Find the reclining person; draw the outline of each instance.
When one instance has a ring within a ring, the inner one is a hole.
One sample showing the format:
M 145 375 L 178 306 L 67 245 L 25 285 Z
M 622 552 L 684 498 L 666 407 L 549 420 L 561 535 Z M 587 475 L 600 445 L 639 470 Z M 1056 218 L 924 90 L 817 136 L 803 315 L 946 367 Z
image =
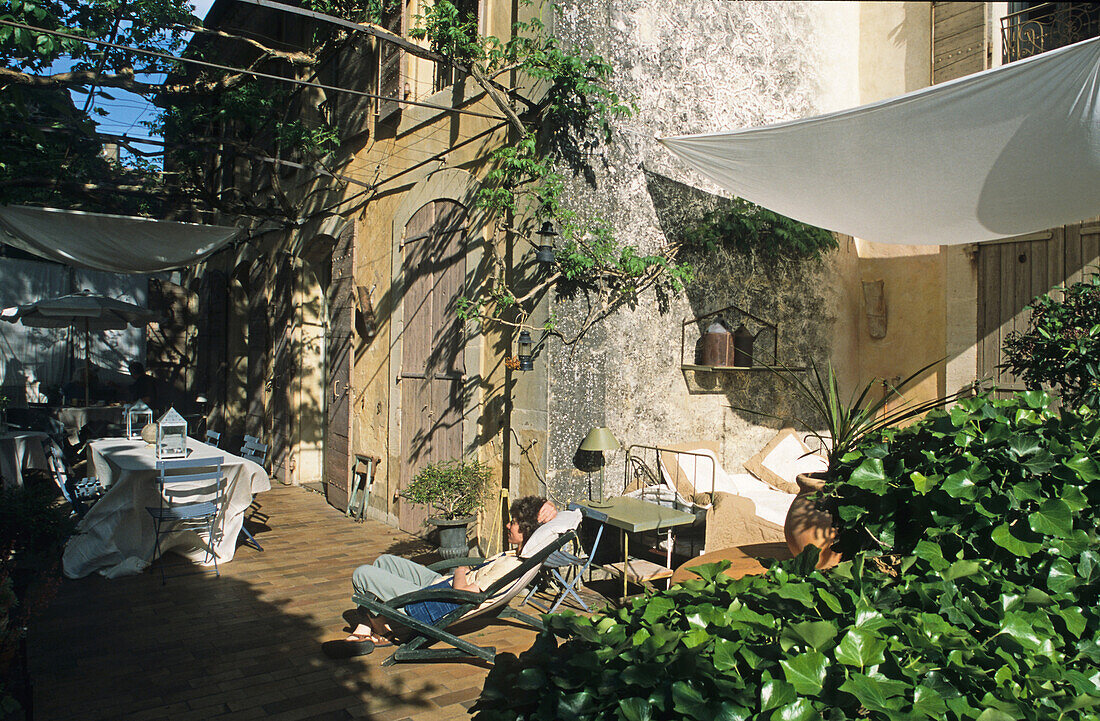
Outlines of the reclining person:
M 373 596 L 382 602 L 433 586 L 450 586 L 459 590 L 481 592 L 522 564 L 518 551 L 537 528 L 558 515 L 554 505 L 542 497 L 528 496 L 515 500 L 510 507 L 511 519 L 507 525 L 508 543 L 516 545 L 517 551 L 505 551 L 488 559 L 475 568 L 461 566 L 455 569 L 452 576 L 444 576 L 420 564 L 400 557 L 383 554 L 372 563 L 360 566 L 353 572 L 352 583 L 356 593 Z M 359 623 L 347 638 L 323 643 L 323 651 L 330 656 L 340 658 L 368 654 L 376 647 L 393 645 L 394 632 L 384 618 L 368 615 L 364 622 Z M 455 606 L 446 602 L 428 601 L 408 605 L 403 609 L 408 615 L 431 624 Z

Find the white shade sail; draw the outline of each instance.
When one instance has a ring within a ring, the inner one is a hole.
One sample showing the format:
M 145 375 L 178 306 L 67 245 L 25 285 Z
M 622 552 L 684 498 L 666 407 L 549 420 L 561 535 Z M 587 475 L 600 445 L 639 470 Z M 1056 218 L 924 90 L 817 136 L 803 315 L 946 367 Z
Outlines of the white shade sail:
M 154 273 L 195 264 L 223 247 L 244 233 L 243 229 L 49 208 L 21 206 L 0 206 L 0 241 L 35 255 L 69 265 L 122 273 Z
M 1004 238 L 1085 220 L 1100 214 L 1100 39 L 1094 39 L 867 106 L 791 122 L 730 132 L 660 138 L 660 142 L 681 159 L 726 190 L 776 212 L 816 226 L 876 242 L 919 244 L 957 244 Z

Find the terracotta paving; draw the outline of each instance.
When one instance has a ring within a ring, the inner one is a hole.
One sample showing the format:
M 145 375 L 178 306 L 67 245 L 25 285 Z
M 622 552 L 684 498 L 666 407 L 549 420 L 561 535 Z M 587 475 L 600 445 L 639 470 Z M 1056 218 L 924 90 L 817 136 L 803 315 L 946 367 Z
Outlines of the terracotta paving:
M 170 555 L 168 571 L 187 574 L 171 578 L 162 587 L 157 564 L 140 576 L 110 580 L 97 576 L 65 581 L 46 613 L 32 624 L 28 644 L 36 720 L 209 720 L 218 719 L 288 721 L 303 719 L 443 720 L 467 718 L 489 668 L 478 660 L 379 666 L 389 650 L 385 648 L 359 659 L 332 661 L 320 654 L 320 643 L 349 629 L 351 570 L 385 551 L 420 560 L 434 560 L 421 540 L 377 522 L 354 523 L 326 504 L 322 496 L 299 488 L 279 486 L 258 498 L 268 522 L 251 528 L 266 551 L 241 546 L 220 577 L 198 572 Z M 476 622 L 465 635 L 476 643 L 516 653 L 531 646 L 535 631 L 512 621 Z

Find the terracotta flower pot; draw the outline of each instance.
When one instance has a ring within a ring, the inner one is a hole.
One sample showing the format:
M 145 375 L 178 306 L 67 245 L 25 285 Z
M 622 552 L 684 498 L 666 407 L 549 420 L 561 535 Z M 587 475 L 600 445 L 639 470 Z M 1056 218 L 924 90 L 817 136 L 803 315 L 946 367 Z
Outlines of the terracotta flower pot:
M 831 514 L 818 508 L 815 495 L 823 489 L 826 478 L 822 473 L 798 474 L 796 479 L 800 490 L 790 507 L 784 523 L 784 534 L 788 547 L 792 554 L 797 555 L 808 545 L 812 543 L 820 549 L 820 555 L 816 568 L 820 569 L 832 567 L 840 561 L 840 555 L 831 549 L 836 539 L 836 532 Z

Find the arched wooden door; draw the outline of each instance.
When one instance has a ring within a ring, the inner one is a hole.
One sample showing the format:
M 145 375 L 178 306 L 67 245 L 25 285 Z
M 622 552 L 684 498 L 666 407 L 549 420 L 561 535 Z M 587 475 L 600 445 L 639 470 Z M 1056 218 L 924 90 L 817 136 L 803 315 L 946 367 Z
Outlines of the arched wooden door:
M 341 233 L 333 250 L 327 296 L 328 317 L 326 325 L 325 348 L 326 382 L 325 394 L 324 483 L 326 498 L 331 505 L 342 510 L 346 508 L 349 492 L 351 445 L 350 441 L 351 429 L 350 387 L 353 358 L 351 346 L 352 342 L 353 296 L 355 257 L 355 224 L 350 222 Z
M 464 291 L 466 211 L 460 204 L 447 200 L 436 200 L 420 208 L 407 223 L 402 243 L 405 290 L 403 305 L 404 327 L 402 339 L 401 366 L 398 376 L 401 402 L 401 465 L 400 488 L 404 489 L 419 470 L 429 463 L 460 458 L 462 454 L 462 421 L 464 366 L 462 325 L 457 315 L 457 304 Z M 414 533 L 422 533 L 426 510 L 400 499 L 399 522 L 402 529 Z

